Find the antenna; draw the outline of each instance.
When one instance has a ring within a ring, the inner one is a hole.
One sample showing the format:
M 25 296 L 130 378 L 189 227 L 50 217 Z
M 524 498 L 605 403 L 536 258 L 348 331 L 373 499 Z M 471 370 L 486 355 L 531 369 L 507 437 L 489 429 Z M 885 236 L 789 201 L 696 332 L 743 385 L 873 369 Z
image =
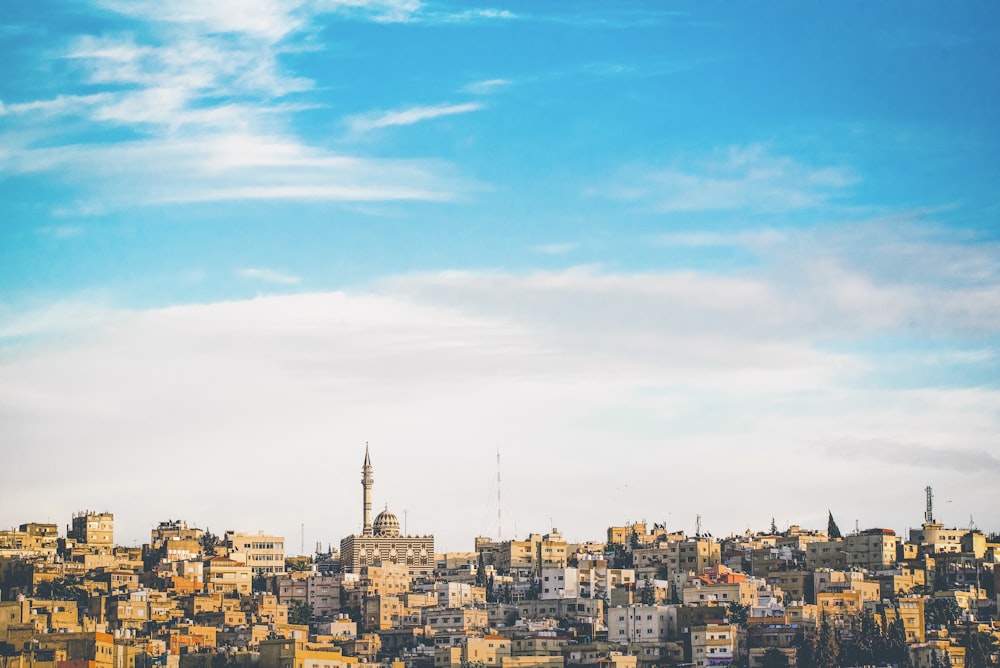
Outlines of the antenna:
M 501 488 L 501 479 L 500 456 L 499 445 L 497 445 L 497 523 L 497 541 L 502 543 L 502 533 Z
M 304 523 L 301 524 L 300 547 L 300 554 L 303 555 L 305 554 L 304 546 L 305 538 L 305 534 Z
M 934 524 L 933 513 L 933 495 L 931 486 L 927 486 L 925 489 L 926 497 L 925 524 Z
M 407 536 L 409 535 L 408 532 L 407 526 L 408 522 L 408 511 L 409 510 L 405 509 L 403 510 L 404 514 L 404 523 L 403 534 Z
M 697 513 L 696 518 L 696 536 L 700 538 L 701 532 L 701 515 Z

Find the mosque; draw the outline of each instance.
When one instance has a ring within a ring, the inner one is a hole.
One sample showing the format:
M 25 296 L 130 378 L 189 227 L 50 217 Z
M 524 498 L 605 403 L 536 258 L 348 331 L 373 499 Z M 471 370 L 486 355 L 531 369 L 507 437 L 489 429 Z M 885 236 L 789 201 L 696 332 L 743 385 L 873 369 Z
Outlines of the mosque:
M 350 535 L 341 540 L 340 551 L 344 572 L 358 573 L 365 566 L 395 563 L 408 565 L 411 575 L 431 574 L 435 566 L 433 536 L 402 536 L 398 518 L 386 508 L 372 520 L 371 516 L 372 510 L 371 495 L 374 478 L 367 443 L 362 471 L 363 503 L 363 527 L 361 535 Z

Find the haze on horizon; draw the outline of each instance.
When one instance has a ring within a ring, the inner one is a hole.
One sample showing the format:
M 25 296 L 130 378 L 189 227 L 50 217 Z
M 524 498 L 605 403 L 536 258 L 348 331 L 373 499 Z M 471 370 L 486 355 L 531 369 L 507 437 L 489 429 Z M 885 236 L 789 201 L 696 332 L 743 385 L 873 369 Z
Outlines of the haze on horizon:
M 822 529 L 830 509 L 843 529 L 885 527 L 901 532 L 922 522 L 925 485 L 935 488 L 937 517 L 946 524 L 1000 531 L 1000 77 L 997 3 L 882 2 L 875 4 L 556 3 L 393 0 L 223 1 L 9 0 L 0 23 L 0 436 L 3 478 L 0 527 L 45 520 L 65 526 L 78 510 L 113 511 L 120 544 L 142 544 L 158 521 L 181 518 L 201 528 L 284 534 L 291 549 L 337 543 L 361 525 L 360 470 L 366 441 L 375 467 L 374 503 L 405 519 L 409 533 L 435 534 L 438 550 L 471 550 L 475 535 L 523 536 L 558 528 L 570 542 L 602 538 L 608 526 L 643 520 L 693 532 L 696 515 L 715 536 L 790 524 Z M 497 450 L 501 453 L 502 525 L 497 528 Z

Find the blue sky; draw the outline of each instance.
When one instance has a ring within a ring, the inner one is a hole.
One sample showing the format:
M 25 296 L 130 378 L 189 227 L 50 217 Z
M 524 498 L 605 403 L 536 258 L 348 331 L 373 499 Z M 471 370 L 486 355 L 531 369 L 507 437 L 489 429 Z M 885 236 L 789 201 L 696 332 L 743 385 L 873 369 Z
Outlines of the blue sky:
M 81 508 L 115 511 L 124 542 L 144 542 L 150 525 L 173 516 L 216 530 L 264 530 L 331 544 L 359 527 L 361 453 L 369 441 L 376 470 L 375 498 L 450 550 L 470 550 L 475 534 L 522 535 L 556 526 L 571 540 L 599 538 L 607 526 L 642 518 L 693 531 L 696 514 L 715 535 L 790 523 L 822 527 L 828 507 L 845 526 L 907 528 L 921 522 L 924 485 L 934 485 L 945 523 L 1000 531 L 1000 349 L 1000 77 L 996 3 L 969 3 L 459 2 L 336 0 L 12 2 L 0 20 L 0 437 L 8 470 L 47 472 L 5 482 L 0 526 L 45 519 L 62 523 Z M 503 526 L 496 527 L 496 450 L 501 451 Z

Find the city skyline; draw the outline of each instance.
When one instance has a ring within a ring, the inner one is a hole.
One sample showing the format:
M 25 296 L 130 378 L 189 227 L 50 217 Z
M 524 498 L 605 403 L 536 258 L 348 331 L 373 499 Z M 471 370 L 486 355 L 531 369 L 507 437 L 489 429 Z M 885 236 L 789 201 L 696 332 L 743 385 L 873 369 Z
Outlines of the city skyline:
M 696 516 L 717 537 L 779 523 L 822 528 L 831 509 L 844 530 L 882 526 L 901 532 L 922 522 L 925 486 L 935 488 L 938 517 L 947 525 L 1000 531 L 1000 146 L 997 5 L 985 1 L 946 7 L 928 2 L 795 6 L 578 2 L 568 6 L 509 1 L 329 0 L 196 2 L 12 0 L 0 20 L 0 197 L 0 432 L 4 469 L 0 526 L 54 520 L 86 508 L 114 512 L 127 544 L 144 542 L 150 526 L 173 516 L 212 530 L 262 531 L 334 545 L 360 528 L 360 462 L 367 442 L 375 469 L 374 508 L 394 511 L 411 533 L 434 534 L 439 550 L 471 550 L 473 536 L 559 530 L 571 541 L 598 537 L 609 526 L 642 519 L 693 532 Z

